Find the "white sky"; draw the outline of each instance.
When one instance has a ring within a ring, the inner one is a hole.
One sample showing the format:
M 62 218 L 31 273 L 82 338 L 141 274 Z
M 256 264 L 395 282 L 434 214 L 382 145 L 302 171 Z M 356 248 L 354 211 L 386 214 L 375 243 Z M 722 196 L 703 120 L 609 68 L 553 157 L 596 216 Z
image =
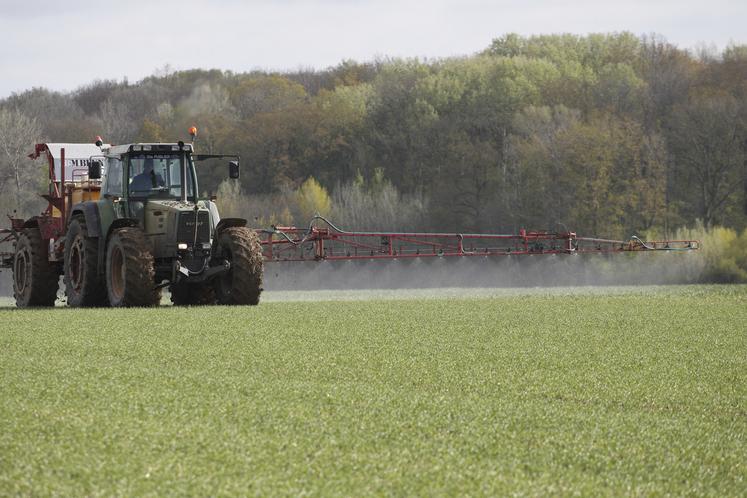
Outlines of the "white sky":
M 0 98 L 37 86 L 66 91 L 99 79 L 138 80 L 169 64 L 174 69 L 217 68 L 240 72 L 256 69 L 290 70 L 301 67 L 322 69 L 348 59 L 364 61 L 380 56 L 435 57 L 472 54 L 487 47 L 493 38 L 512 31 L 525 35 L 567 32 L 580 34 L 629 30 L 636 34 L 658 33 L 684 49 L 704 44 L 721 50 L 730 43 L 747 43 L 747 0 L 678 1 L 674 0 L 461 0 L 278 0 L 274 1 L 236 0 L 123 0 L 116 2 L 85 0 L 0 0 Z

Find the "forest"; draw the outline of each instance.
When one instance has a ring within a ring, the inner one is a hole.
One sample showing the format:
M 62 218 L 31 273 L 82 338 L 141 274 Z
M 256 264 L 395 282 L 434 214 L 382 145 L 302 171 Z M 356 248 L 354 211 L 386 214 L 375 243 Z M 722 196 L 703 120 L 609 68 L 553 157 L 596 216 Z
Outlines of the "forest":
M 686 227 L 725 227 L 735 237 L 747 227 L 747 45 L 732 45 L 721 51 L 710 49 L 684 50 L 656 35 L 638 36 L 627 32 L 586 35 L 499 36 L 479 54 L 441 59 L 382 59 L 366 62 L 346 61 L 325 70 L 300 69 L 279 73 L 258 71 L 239 73 L 216 70 L 174 70 L 167 66 L 138 82 L 99 80 L 65 93 L 36 87 L 0 100 L 0 206 L 5 212 L 36 213 L 45 204 L 33 194 L 45 186 L 45 167 L 26 158 L 36 142 L 91 142 L 97 134 L 111 144 L 187 140 L 189 125 L 199 127 L 195 148 L 204 153 L 239 153 L 242 161 L 241 181 L 229 183 L 224 166 L 199 171 L 202 193 L 216 196 L 224 212 L 245 217 L 255 226 L 306 224 L 313 213 L 321 213 L 345 228 L 513 232 L 523 227 L 544 230 L 571 229 L 588 236 L 625 237 L 630 235 L 669 236 Z

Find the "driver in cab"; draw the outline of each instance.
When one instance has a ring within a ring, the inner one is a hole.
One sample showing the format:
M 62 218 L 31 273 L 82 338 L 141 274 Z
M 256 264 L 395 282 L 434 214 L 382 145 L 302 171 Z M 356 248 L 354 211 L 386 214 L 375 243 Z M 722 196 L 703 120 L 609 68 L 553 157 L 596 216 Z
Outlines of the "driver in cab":
M 132 191 L 149 192 L 154 189 L 165 186 L 165 183 L 162 177 L 154 171 L 153 158 L 144 158 L 144 164 L 143 171 L 139 174 L 133 177 L 131 181 L 129 190 Z

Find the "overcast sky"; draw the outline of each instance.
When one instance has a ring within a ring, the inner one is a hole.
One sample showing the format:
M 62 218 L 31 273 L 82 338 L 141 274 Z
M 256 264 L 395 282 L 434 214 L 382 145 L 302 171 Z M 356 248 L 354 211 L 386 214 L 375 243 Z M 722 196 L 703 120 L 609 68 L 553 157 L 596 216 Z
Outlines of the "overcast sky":
M 326 68 L 347 59 L 363 61 L 383 56 L 401 57 L 441 57 L 472 54 L 487 47 L 493 38 L 512 31 L 525 35 L 566 32 L 582 34 L 593 32 L 630 31 L 636 34 L 658 33 L 684 49 L 704 44 L 721 50 L 730 43 L 747 43 L 747 0 L 674 1 L 640 0 L 428 0 L 278 0 L 274 1 L 232 0 L 123 0 L 116 2 L 85 0 L 0 0 L 0 98 L 36 86 L 68 91 L 97 79 L 138 80 L 169 64 L 174 69 L 217 68 L 240 72 L 256 69 L 290 70 L 301 67 Z

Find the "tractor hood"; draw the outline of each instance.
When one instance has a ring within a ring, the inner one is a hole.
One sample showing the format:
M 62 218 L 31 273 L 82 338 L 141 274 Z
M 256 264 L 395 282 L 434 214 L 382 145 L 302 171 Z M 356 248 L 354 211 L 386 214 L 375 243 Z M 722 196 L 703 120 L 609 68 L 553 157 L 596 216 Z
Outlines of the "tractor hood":
M 147 215 L 156 216 L 161 216 L 167 213 L 194 212 L 196 206 L 198 211 L 208 211 L 212 227 L 215 228 L 220 220 L 217 207 L 214 202 L 207 200 L 198 200 L 196 204 L 190 201 L 184 201 L 169 199 L 150 199 L 146 206 L 146 227 L 147 225 Z
M 170 257 L 175 254 L 180 244 L 185 244 L 190 248 L 212 243 L 214 231 L 219 219 L 215 205 L 211 201 L 201 200 L 196 203 L 173 200 L 160 200 L 154 199 L 147 203 L 144 210 L 144 224 L 146 233 L 151 239 L 156 257 Z

